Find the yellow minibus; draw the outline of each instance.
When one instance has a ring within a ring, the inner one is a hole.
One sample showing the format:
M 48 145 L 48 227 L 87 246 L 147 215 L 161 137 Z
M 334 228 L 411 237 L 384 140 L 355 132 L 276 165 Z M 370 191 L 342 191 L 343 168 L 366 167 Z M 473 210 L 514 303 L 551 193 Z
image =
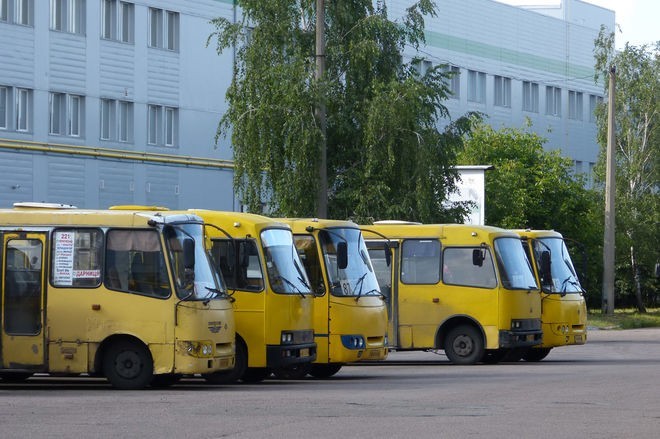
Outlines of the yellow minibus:
M 292 227 L 296 247 L 307 273 L 314 295 L 314 335 L 317 345 L 317 356 L 308 373 L 317 378 L 327 378 L 336 374 L 344 364 L 361 361 L 386 359 L 387 353 L 387 317 L 385 305 L 362 235 L 357 225 L 349 221 L 310 219 L 281 219 Z
M 16 203 L 13 209 L 0 209 L 0 267 L 0 377 L 5 381 L 25 380 L 35 373 L 105 376 L 113 387 L 123 389 L 170 385 L 183 375 L 204 374 L 231 369 L 234 364 L 234 317 L 231 303 L 205 252 L 202 219 L 189 213 L 128 210 L 86 210 L 64 205 L 37 203 Z
M 232 371 L 206 375 L 207 380 L 220 383 L 240 380 L 244 382 L 258 382 L 267 377 L 271 372 L 280 377 L 295 376 L 298 370 L 306 368 L 316 357 L 316 345 L 313 332 L 313 296 L 304 269 L 296 251 L 290 227 L 265 216 L 243 213 L 192 209 L 190 212 L 200 216 L 206 224 L 207 242 L 213 265 L 222 276 L 233 298 L 236 324 L 236 365 Z
M 502 353 L 512 349 L 534 346 L 542 342 L 540 293 L 531 267 L 522 248 L 520 238 L 517 234 L 493 227 L 451 224 L 423 224 L 395 221 L 385 221 L 370 225 L 361 226 L 380 285 L 388 303 L 390 348 L 397 351 L 414 350 L 443 350 L 453 364 L 473 364 L 481 361 L 498 362 Z M 383 249 L 391 252 L 391 258 L 385 258 Z
M 525 361 L 540 361 L 546 357 L 554 347 L 585 344 L 587 340 L 587 311 L 584 293 L 567 247 L 561 234 L 555 231 L 547 230 L 515 230 L 522 238 L 525 251 L 532 263 L 537 280 L 541 286 L 543 343 L 523 352 L 521 356 Z

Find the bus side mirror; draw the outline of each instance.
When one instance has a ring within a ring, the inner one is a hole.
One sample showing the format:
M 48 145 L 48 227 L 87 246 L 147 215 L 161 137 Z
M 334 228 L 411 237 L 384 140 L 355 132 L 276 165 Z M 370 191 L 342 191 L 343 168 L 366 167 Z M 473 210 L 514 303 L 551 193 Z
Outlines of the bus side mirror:
M 195 262 L 195 247 L 194 242 L 191 238 L 187 238 L 183 240 L 183 256 L 184 268 L 194 270 Z
M 540 257 L 540 272 L 541 282 L 542 286 L 552 286 L 551 261 L 550 252 L 546 250 L 541 252 Z
M 388 268 L 391 264 L 391 254 L 390 247 L 386 242 L 384 248 L 385 254 L 385 258 L 386 266 L 388 266 Z
M 342 241 L 337 243 L 337 267 L 340 269 L 346 269 L 348 262 L 348 258 L 347 243 Z
M 483 266 L 483 262 L 485 259 L 485 251 L 481 249 L 474 249 L 472 253 L 472 262 L 474 266 L 479 266 L 479 267 Z

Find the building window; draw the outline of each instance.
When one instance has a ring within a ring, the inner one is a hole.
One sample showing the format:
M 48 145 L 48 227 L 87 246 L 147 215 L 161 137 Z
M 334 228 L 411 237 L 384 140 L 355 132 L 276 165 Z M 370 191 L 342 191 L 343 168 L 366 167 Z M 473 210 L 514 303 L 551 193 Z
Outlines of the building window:
M 56 93 L 50 92 L 49 123 L 49 134 L 66 135 L 74 137 L 79 137 L 83 135 L 84 96 L 72 95 L 62 93 Z
M 8 106 L 9 92 L 8 87 L 0 86 L 0 129 L 6 130 L 8 127 Z
M 77 34 L 85 34 L 85 0 L 50 0 L 50 28 L 54 30 Z
M 445 66 L 444 71 L 448 76 L 446 84 L 449 89 L 450 93 L 449 97 L 455 99 L 460 99 L 460 68 L 456 66 Z
M 106 39 L 110 39 L 130 43 L 134 43 L 134 5 L 127 2 L 115 0 L 104 0 L 102 12 L 103 16 L 102 21 L 102 37 Z
M 486 99 L 486 74 L 482 72 L 472 71 L 474 70 L 468 70 L 468 95 L 467 99 L 471 102 L 481 103 L 485 103 Z
M 31 119 L 30 121 L 32 94 L 30 89 L 17 88 L 16 91 L 16 130 L 22 132 L 26 132 L 30 131 L 30 127 Z
M 538 113 L 539 109 L 539 84 L 527 81 L 523 81 L 523 111 Z
M 553 116 L 561 117 L 561 89 L 556 87 L 546 86 L 546 114 Z
M 511 101 L 511 79 L 507 77 L 497 76 L 497 74 L 494 78 L 494 105 L 504 107 L 510 107 Z
M 8 1 L 10 0 L 0 0 L 0 21 L 8 21 Z
M 424 77 L 427 73 L 427 72 L 433 68 L 433 65 L 431 61 L 423 59 L 416 59 L 413 63 L 413 67 L 415 71 L 418 78 L 420 78 Z
M 155 105 L 148 105 L 148 136 L 147 143 L 151 145 L 164 146 L 176 146 L 178 134 L 178 108 Z
M 133 103 L 126 101 L 120 101 L 109 99 L 101 99 L 101 125 L 100 136 L 101 140 L 112 140 L 122 142 L 128 142 L 132 141 L 132 137 L 133 125 L 132 121 L 133 117 Z
M 15 23 L 32 27 L 33 23 L 33 0 L 16 0 L 16 14 L 15 12 L 16 19 Z
M 576 120 L 583 120 L 583 92 L 569 91 L 568 97 L 569 99 L 569 111 L 568 115 L 569 119 Z
M 590 95 L 589 98 L 589 121 L 591 122 L 595 122 L 596 120 L 596 110 L 603 102 L 603 97 L 595 95 Z
M 179 13 L 155 8 L 149 8 L 149 47 L 161 48 L 174 51 L 178 50 L 179 26 Z

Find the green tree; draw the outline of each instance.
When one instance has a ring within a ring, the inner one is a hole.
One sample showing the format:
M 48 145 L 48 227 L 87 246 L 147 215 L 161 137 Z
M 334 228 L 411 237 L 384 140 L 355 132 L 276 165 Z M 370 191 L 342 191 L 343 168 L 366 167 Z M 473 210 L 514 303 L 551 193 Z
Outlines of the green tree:
M 237 0 L 243 14 L 242 22 L 236 24 L 221 18 L 213 20 L 216 30 L 208 39 L 216 41 L 218 52 L 235 46 L 236 56 L 233 81 L 227 93 L 229 108 L 219 123 L 218 137 L 230 133 L 235 162 L 234 187 L 252 212 L 261 212 L 265 200 L 271 213 L 288 216 L 310 216 L 316 211 L 321 135 L 314 111 L 319 102 L 324 102 L 327 110 L 328 217 L 351 218 L 361 222 L 373 219 L 392 218 L 432 222 L 461 219 L 466 210 L 462 205 L 444 207 L 445 195 L 454 190 L 456 152 L 470 123 L 468 118 L 461 118 L 438 130 L 438 122 L 449 115 L 442 103 L 448 96 L 447 73 L 439 66 L 421 75 L 415 67 L 418 59 L 405 64 L 401 55 L 406 44 L 416 47 L 424 40 L 424 17 L 436 13 L 432 0 L 422 0 L 410 7 L 400 22 L 389 20 L 384 2 L 366 0 L 326 1 L 326 73 L 320 82 L 315 80 L 314 43 L 315 13 L 313 0 Z
M 545 151 L 543 146 L 547 140 L 531 131 L 529 126 L 525 128 L 504 128 L 496 130 L 484 123 L 479 123 L 465 141 L 464 149 L 458 155 L 458 164 L 471 165 L 494 165 L 494 169 L 487 171 L 485 181 L 485 224 L 511 229 L 516 228 L 549 229 L 557 230 L 566 238 L 580 242 L 588 252 L 587 278 L 586 285 L 591 297 L 600 281 L 602 234 L 602 210 L 599 206 L 599 194 L 585 188 L 583 177 L 572 173 L 572 161 L 561 156 L 559 151 Z M 573 252 L 576 264 L 581 265 L 581 254 Z
M 645 311 L 644 298 L 657 298 L 657 281 L 654 268 L 660 258 L 657 244 L 660 240 L 658 157 L 660 152 L 660 40 L 653 45 L 633 46 L 627 44 L 622 51 L 614 51 L 614 35 L 602 29 L 595 43 L 596 76 L 594 80 L 604 79 L 605 93 L 609 90 L 609 71 L 611 66 L 616 66 L 615 117 L 616 152 L 614 159 L 616 173 L 615 182 L 616 248 L 616 292 L 622 296 L 634 296 L 636 306 L 641 313 Z M 607 107 L 603 104 L 597 111 L 598 137 L 601 148 L 601 156 L 596 171 L 599 181 L 603 183 L 606 156 L 607 136 Z

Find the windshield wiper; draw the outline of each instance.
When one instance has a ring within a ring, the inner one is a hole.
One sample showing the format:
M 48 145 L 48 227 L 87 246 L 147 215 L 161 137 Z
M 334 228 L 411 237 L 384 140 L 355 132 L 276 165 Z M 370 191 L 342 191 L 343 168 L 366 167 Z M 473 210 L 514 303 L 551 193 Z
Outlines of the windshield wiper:
M 301 295 L 301 297 L 306 298 L 305 294 L 298 288 L 298 286 L 285 277 L 281 275 L 276 275 L 278 276 L 274 276 L 274 280 L 277 279 L 281 280 L 293 288 L 295 292 Z
M 362 291 L 364 280 L 369 272 L 365 272 L 356 282 L 354 288 L 353 286 L 353 290 L 354 292 L 357 287 L 359 283 L 359 290 L 355 300 L 358 302 L 362 294 Z
M 229 301 L 233 303 L 236 299 L 232 297 L 233 296 L 226 291 L 213 288 L 211 288 L 205 285 L 205 289 L 210 292 L 215 294 L 215 297 L 219 297 L 228 299 Z M 210 301 L 212 297 L 208 297 L 203 303 L 206 305 Z

